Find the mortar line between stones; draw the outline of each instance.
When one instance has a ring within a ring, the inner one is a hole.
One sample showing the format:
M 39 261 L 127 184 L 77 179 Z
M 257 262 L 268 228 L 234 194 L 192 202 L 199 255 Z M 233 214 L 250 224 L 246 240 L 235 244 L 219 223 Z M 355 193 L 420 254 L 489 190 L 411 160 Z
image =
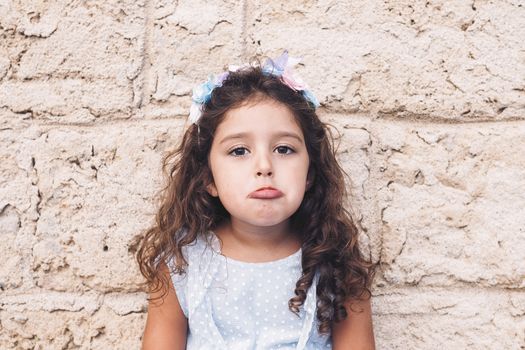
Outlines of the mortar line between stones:
M 505 292 L 509 294 L 520 294 L 525 291 L 525 287 L 510 288 L 505 286 L 475 286 L 476 283 L 460 283 L 454 287 L 448 286 L 414 286 L 410 285 L 400 286 L 388 285 L 388 294 L 375 294 L 375 297 L 395 297 L 396 295 L 403 296 L 407 293 L 416 290 L 420 293 L 427 293 L 432 294 L 442 292 L 445 294 L 463 293 L 475 293 L 480 290 L 490 293 L 496 293 Z M 59 296 L 71 296 L 78 293 L 72 292 L 66 292 L 40 288 L 31 288 L 19 293 L 15 293 L 3 292 L 5 298 L 11 298 L 15 297 L 22 298 L 27 298 L 30 302 L 34 297 L 34 291 L 38 291 L 40 296 L 50 295 Z M 139 296 L 145 293 L 141 291 L 134 290 L 127 292 L 109 292 L 114 296 Z M 104 291 L 91 290 L 91 291 L 82 293 L 84 297 L 89 298 L 100 295 L 106 295 L 109 293 Z M 11 300 L 5 299 L 4 305 L 9 305 Z M 384 288 L 376 288 L 376 293 Z
M 145 0 L 145 8 L 144 12 L 145 16 L 144 27 L 144 33 L 142 53 L 143 54 L 141 72 L 140 76 L 141 81 L 140 88 L 140 103 L 138 107 L 134 107 L 134 112 L 137 113 L 142 110 L 143 107 L 149 103 L 149 96 L 151 95 L 151 91 L 149 91 L 150 83 L 149 85 L 150 73 L 150 60 L 152 33 L 152 12 L 153 4 L 152 0 Z M 143 100 L 147 97 L 147 101 Z
M 457 125 L 471 126 L 491 124 L 525 124 L 525 119 L 519 118 L 515 118 L 503 120 L 487 120 L 465 121 L 451 121 L 435 119 L 420 120 L 406 119 L 380 118 L 369 116 L 365 116 L 361 114 L 337 114 L 321 115 L 321 119 L 327 121 L 328 117 L 334 118 L 338 116 L 347 118 L 347 124 L 355 120 L 361 120 L 365 122 L 376 123 L 409 124 L 416 127 L 428 125 L 448 125 L 452 126 Z M 104 127 L 114 125 L 141 125 L 145 123 L 162 123 L 172 121 L 177 122 L 186 120 L 186 115 L 172 117 L 145 119 L 136 119 L 104 120 L 88 124 L 84 123 L 66 122 L 47 122 L 43 120 L 32 120 L 31 124 L 43 127 L 74 127 L 83 128 Z
M 242 10 L 241 31 L 242 44 L 241 53 L 241 57 L 243 60 L 247 60 L 246 53 L 247 55 L 247 20 L 247 16 L 249 4 L 248 3 L 249 0 L 243 0 L 242 5 Z
M 444 124 L 457 125 L 464 124 L 462 125 L 475 124 L 500 123 L 525 121 L 525 118 L 516 116 L 508 117 L 499 120 L 485 119 L 487 117 L 479 117 L 473 116 L 472 119 L 474 120 L 462 119 L 458 119 L 454 120 L 448 119 L 442 119 L 438 117 L 432 116 L 418 115 L 414 114 L 414 115 L 405 116 L 403 117 L 387 115 L 369 117 L 375 121 L 387 121 L 403 123 L 420 124 Z M 333 114 L 343 114 L 339 112 Z

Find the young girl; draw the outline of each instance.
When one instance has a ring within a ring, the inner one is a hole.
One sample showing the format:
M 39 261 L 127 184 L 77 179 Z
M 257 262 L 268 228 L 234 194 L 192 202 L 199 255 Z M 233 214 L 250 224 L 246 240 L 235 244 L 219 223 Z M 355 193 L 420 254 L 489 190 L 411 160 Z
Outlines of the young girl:
M 179 148 L 165 159 L 164 166 L 168 179 L 155 225 L 144 236 L 137 254 L 139 265 L 149 287 L 150 294 L 147 320 L 143 340 L 143 349 L 356 349 L 374 349 L 369 287 L 373 273 L 372 263 L 363 258 L 358 247 L 357 229 L 343 203 L 345 196 L 344 172 L 338 164 L 329 130 L 316 115 L 317 100 L 302 81 L 293 75 L 292 67 L 298 62 L 285 52 L 278 58 L 264 63 L 233 67 L 219 76 L 210 76 L 207 82 L 194 89 L 190 120 L 192 124 L 185 133 Z

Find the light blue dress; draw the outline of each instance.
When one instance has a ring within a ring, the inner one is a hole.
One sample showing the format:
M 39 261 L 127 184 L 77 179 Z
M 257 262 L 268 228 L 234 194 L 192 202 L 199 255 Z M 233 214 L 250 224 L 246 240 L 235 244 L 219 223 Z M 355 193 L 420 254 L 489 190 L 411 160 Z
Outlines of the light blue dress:
M 171 278 L 183 312 L 188 319 L 189 329 L 187 340 L 187 349 L 217 349 L 231 350 L 244 349 L 331 349 L 331 337 L 317 332 L 318 322 L 315 316 L 316 306 L 316 288 L 318 277 L 314 278 L 313 284 L 308 291 L 304 305 L 300 308 L 299 317 L 288 309 L 288 302 L 294 295 L 295 284 L 301 275 L 301 250 L 287 257 L 275 261 L 260 263 L 249 263 L 231 259 L 220 254 L 220 242 L 214 233 L 210 232 L 207 243 L 203 237 L 183 248 L 183 253 L 189 264 L 184 275 L 172 274 Z M 173 267 L 173 260 L 168 262 L 169 267 Z

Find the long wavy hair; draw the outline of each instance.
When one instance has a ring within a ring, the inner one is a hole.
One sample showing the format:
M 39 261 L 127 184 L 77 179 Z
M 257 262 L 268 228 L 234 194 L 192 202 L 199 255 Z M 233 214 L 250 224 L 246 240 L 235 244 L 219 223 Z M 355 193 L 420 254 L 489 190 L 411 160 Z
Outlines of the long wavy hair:
M 215 132 L 229 110 L 239 107 L 258 98 L 268 98 L 287 106 L 293 114 L 303 133 L 310 161 L 308 176 L 311 185 L 305 194 L 300 206 L 290 219 L 292 229 L 301 233 L 302 245 L 302 275 L 295 284 L 294 295 L 289 301 L 289 309 L 297 315 L 315 275 L 319 271 L 319 279 L 316 291 L 318 302 L 316 316 L 319 322 L 319 333 L 330 334 L 333 323 L 344 320 L 348 313 L 344 306 L 347 300 L 365 300 L 371 297 L 370 286 L 374 271 L 374 265 L 362 255 L 358 245 L 358 231 L 350 213 L 343 205 L 346 196 L 345 173 L 336 160 L 336 147 L 329 125 L 320 121 L 313 106 L 298 92 L 285 85 L 279 77 L 263 73 L 262 68 L 253 66 L 230 73 L 221 86 L 214 89 L 208 102 L 204 105 L 199 125 L 192 125 L 185 131 L 181 143 L 175 151 L 166 155 L 163 162 L 163 169 L 167 179 L 165 187 L 161 191 L 161 201 L 154 225 L 139 239 L 136 257 L 149 292 L 161 292 L 163 298 L 166 294 L 170 283 L 160 269 L 158 261 L 176 261 L 173 273 L 184 274 L 187 263 L 182 251 L 183 247 L 194 242 L 199 235 L 205 235 L 209 243 L 209 232 L 230 216 L 218 199 L 207 192 L 205 187 L 213 181 L 208 158 Z

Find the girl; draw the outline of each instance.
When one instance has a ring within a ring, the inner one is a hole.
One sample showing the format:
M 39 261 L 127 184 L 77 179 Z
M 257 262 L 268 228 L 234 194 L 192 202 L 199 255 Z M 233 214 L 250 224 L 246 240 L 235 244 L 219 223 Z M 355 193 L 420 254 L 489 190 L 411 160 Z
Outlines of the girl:
M 168 180 L 154 227 L 148 230 L 137 253 L 137 259 L 150 291 L 148 314 L 143 340 L 143 349 L 338 349 L 374 349 L 369 287 L 373 274 L 372 264 L 363 258 L 358 247 L 357 229 L 343 203 L 345 196 L 344 173 L 336 160 L 331 134 L 315 113 L 318 102 L 302 81 L 293 75 L 292 67 L 298 62 L 285 52 L 278 58 L 264 63 L 234 67 L 219 76 L 210 76 L 207 82 L 194 89 L 190 120 L 192 124 L 185 133 L 178 149 L 164 159 Z

